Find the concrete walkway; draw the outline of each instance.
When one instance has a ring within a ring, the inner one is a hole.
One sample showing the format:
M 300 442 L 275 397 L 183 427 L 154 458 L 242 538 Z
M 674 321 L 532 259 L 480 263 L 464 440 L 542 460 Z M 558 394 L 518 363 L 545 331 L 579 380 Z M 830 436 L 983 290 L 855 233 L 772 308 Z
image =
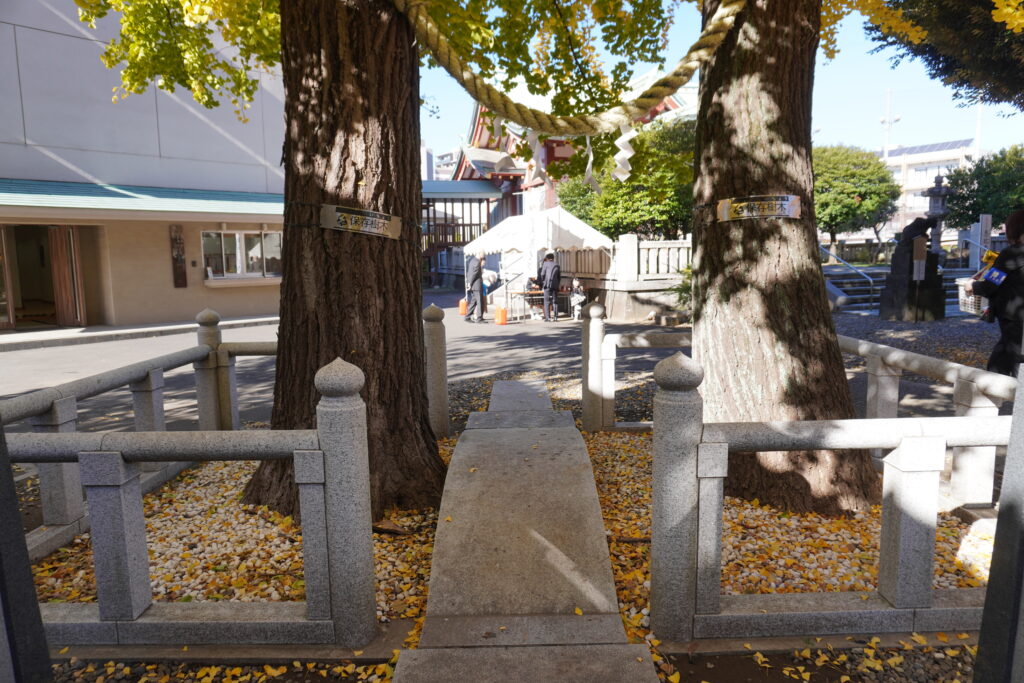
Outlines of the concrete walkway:
M 593 473 L 583 440 L 569 412 L 554 412 L 543 381 L 499 381 L 494 383 L 488 412 L 473 414 L 457 445 L 447 474 L 435 543 L 426 616 L 419 649 L 401 653 L 395 676 L 396 683 L 437 683 L 466 680 L 482 681 L 639 682 L 658 680 L 646 645 L 628 644 L 618 610 L 606 539 Z

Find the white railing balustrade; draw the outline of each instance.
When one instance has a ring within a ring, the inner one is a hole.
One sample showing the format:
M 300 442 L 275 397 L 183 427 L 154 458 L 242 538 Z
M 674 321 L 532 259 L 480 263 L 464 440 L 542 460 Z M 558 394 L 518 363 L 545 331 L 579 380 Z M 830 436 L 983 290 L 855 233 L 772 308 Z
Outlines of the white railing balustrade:
M 67 466 L 80 471 L 90 516 L 98 604 L 45 604 L 40 606 L 49 642 L 69 644 L 262 643 L 333 643 L 355 648 L 366 644 L 376 635 L 376 611 L 365 407 L 359 393 L 365 381 L 361 370 L 339 359 L 318 371 L 314 382 L 322 397 L 317 408 L 317 430 L 285 431 L 113 432 L 11 434 L 7 439 L 11 462 Z M 189 461 L 267 460 L 293 457 L 302 518 L 304 574 L 307 600 L 303 603 L 153 603 L 142 502 L 141 463 Z
M 704 423 L 699 386 L 704 374 L 700 366 L 680 352 L 656 365 L 654 377 L 658 387 L 654 402 L 651 569 L 651 625 L 659 639 L 682 642 L 700 638 L 869 633 L 978 629 L 980 623 L 985 590 L 980 588 L 932 590 L 939 478 L 947 447 L 967 449 L 1005 446 L 1009 440 L 1011 417 L 954 417 L 746 423 Z M 724 481 L 728 471 L 728 454 L 810 449 L 879 449 L 889 452 L 883 459 L 883 506 L 877 591 L 866 596 L 861 592 L 743 595 L 721 595 L 721 554 Z
M 689 238 L 684 240 L 668 241 L 639 241 L 639 271 L 637 280 L 647 280 L 678 279 L 680 272 L 690 266 L 692 259 L 692 249 L 691 242 Z

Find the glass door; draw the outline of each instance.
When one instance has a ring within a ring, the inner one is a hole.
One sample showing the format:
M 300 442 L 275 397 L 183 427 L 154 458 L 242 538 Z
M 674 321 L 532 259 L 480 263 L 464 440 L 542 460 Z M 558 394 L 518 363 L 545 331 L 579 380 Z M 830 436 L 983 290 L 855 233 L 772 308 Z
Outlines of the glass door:
M 15 320 L 14 309 L 10 294 L 12 290 L 11 277 L 9 266 L 8 249 L 5 226 L 0 225 L 0 329 L 8 329 L 14 327 Z

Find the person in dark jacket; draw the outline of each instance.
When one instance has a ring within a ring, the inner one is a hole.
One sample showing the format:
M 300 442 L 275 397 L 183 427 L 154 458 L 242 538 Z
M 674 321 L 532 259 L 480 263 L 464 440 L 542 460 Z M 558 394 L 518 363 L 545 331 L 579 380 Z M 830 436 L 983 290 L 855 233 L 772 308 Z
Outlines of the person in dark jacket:
M 473 323 L 483 323 L 483 267 L 485 256 L 484 252 L 479 252 L 470 258 L 467 264 L 465 277 L 468 306 L 465 321 Z
M 545 256 L 538 271 L 537 280 L 543 292 L 543 318 L 545 322 L 553 322 L 557 320 L 557 293 L 560 286 L 560 267 L 555 261 L 554 253 L 548 252 Z
M 1016 377 L 1022 356 L 1022 336 L 1024 332 L 1024 210 L 1018 210 L 1010 215 L 1004 223 L 1008 246 L 1000 252 L 993 266 L 977 281 L 970 283 L 972 293 L 988 298 L 991 310 L 999 323 L 1000 336 L 988 361 L 987 370 Z

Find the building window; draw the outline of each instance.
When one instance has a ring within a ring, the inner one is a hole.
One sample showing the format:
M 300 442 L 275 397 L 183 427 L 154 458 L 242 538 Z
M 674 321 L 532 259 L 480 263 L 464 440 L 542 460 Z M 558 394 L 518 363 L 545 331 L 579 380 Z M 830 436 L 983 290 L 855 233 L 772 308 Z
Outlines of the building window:
M 202 240 L 204 264 L 208 277 L 277 277 L 281 275 L 281 232 L 231 232 L 202 232 Z

